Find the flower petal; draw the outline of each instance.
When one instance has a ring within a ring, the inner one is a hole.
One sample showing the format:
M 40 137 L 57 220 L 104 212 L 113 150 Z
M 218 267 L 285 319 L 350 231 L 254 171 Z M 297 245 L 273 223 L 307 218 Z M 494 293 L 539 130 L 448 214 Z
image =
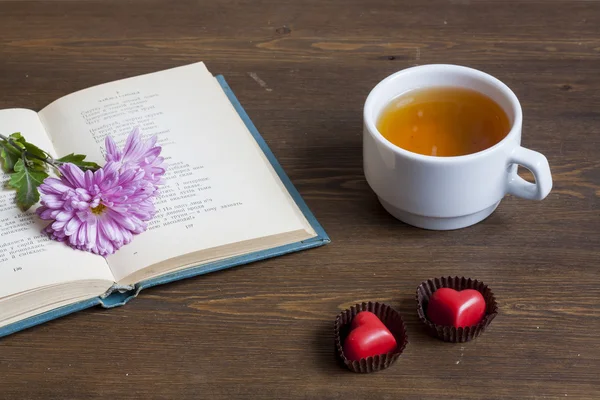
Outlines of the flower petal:
M 72 218 L 74 214 L 72 211 L 61 211 L 55 216 L 56 221 L 66 221 Z
M 68 183 L 74 187 L 85 187 L 84 172 L 80 168 L 73 164 L 67 163 L 60 167 L 59 169 Z
M 105 138 L 106 157 L 105 157 L 107 161 L 120 161 L 121 156 L 121 152 L 118 148 L 115 142 L 110 135 Z
M 106 217 L 98 221 L 98 226 L 100 231 L 105 235 L 107 239 L 111 240 L 111 241 L 115 239 L 116 235 L 115 231 L 113 227 L 108 221 L 110 217 Z
M 79 228 L 77 234 L 77 244 L 80 245 L 84 245 L 86 242 L 87 225 L 86 223 L 82 223 Z
M 87 231 L 87 241 L 88 239 L 87 247 L 91 249 L 96 243 L 97 237 L 97 230 L 98 224 L 94 222 L 95 223 L 89 223 L 89 221 L 86 225 Z
M 38 188 L 41 194 L 61 194 L 69 190 L 73 189 L 73 187 L 58 179 L 49 177 L 45 179 L 43 183 Z
M 77 232 L 78 229 L 81 224 L 81 222 L 78 217 L 74 217 L 69 220 L 65 226 L 64 231 L 67 236 L 70 236 Z

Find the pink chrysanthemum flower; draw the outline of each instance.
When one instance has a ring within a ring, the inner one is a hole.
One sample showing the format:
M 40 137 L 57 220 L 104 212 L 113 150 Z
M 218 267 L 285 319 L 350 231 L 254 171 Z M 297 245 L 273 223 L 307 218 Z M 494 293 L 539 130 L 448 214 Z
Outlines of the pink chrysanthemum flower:
M 164 173 L 163 158 L 159 156 L 161 148 L 155 145 L 156 138 L 143 142 L 137 129 L 129 135 L 123 150 L 119 150 L 111 138 L 107 138 L 107 164 L 95 172 L 89 171 L 84 172 L 74 164 L 69 163 L 59 167 L 60 178 L 46 178 L 38 189 L 41 195 L 41 206 L 36 210 L 41 219 L 54 221 L 44 229 L 52 239 L 65 242 L 77 249 L 89 251 L 104 256 L 111 254 L 124 245 L 130 243 L 134 235 L 146 230 L 148 221 L 153 217 L 156 211 L 153 198 L 158 194 L 158 185 L 162 183 L 162 177 Z
M 118 148 L 112 137 L 107 136 L 105 140 L 106 155 L 105 157 L 107 162 L 111 162 L 119 163 L 122 169 L 135 168 L 141 168 L 145 173 L 144 178 L 155 185 L 162 184 L 162 177 L 165 172 L 165 168 L 163 164 L 164 158 L 160 157 L 161 147 L 156 145 L 157 138 L 154 136 L 143 142 L 138 128 L 135 128 L 128 137 L 122 151 Z
M 130 169 L 120 172 L 118 163 L 109 162 L 106 166 L 94 172 L 88 171 L 84 172 L 78 167 L 72 164 L 66 164 L 60 167 L 61 179 L 47 178 L 39 188 L 41 195 L 41 206 L 36 210 L 41 219 L 54 221 L 45 230 L 54 240 L 65 241 L 72 247 L 105 256 L 113 253 L 122 246 L 131 242 L 134 234 L 138 234 L 146 230 L 146 221 L 150 220 L 156 212 L 152 196 L 155 190 L 151 183 L 145 180 L 143 170 Z

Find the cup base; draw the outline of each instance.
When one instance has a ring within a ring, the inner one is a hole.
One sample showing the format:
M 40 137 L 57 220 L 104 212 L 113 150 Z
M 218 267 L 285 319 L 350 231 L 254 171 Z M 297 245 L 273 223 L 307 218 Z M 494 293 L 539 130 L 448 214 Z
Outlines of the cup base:
M 430 230 L 454 230 L 464 228 L 475 224 L 485 219 L 494 212 L 500 202 L 498 202 L 491 206 L 485 209 L 475 213 L 463 216 L 441 218 L 443 217 L 429 217 L 410 213 L 399 209 L 379 198 L 380 203 L 392 216 L 405 223 L 420 228 Z

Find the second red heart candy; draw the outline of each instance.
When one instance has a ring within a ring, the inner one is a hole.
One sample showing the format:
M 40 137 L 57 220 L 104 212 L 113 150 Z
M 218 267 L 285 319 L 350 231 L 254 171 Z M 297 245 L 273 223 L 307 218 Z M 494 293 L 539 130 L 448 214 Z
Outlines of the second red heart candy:
M 434 292 L 430 299 L 427 309 L 427 316 L 433 323 L 445 326 L 466 327 L 475 325 L 481 321 L 485 314 L 486 306 L 485 299 L 479 291 L 471 289 L 459 291 L 449 288 L 441 288 Z

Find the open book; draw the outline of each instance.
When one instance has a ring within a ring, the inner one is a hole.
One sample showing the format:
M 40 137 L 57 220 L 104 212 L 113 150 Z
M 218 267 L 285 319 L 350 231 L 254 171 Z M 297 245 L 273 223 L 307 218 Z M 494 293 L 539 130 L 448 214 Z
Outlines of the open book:
M 147 287 L 328 243 L 329 239 L 298 194 L 221 76 L 214 77 L 201 62 L 190 65 L 116 81 L 75 92 L 55 101 L 39 112 L 23 109 L 0 110 L 0 132 L 6 135 L 19 131 L 29 141 L 58 158 L 71 153 L 87 154 L 89 160 L 104 165 L 104 138 L 111 135 L 120 147 L 133 128 L 138 126 L 144 138 L 156 134 L 167 164 L 166 180 L 156 201 L 158 213 L 150 222 L 147 231 L 135 236 L 132 242 L 106 258 L 87 252 L 72 249 L 65 244 L 51 240 L 41 231 L 49 222 L 38 219 L 34 207 L 26 212 L 19 211 L 14 200 L 15 192 L 4 188 L 8 175 L 2 174 L 3 188 L 0 193 L 0 337 L 75 311 L 96 305 L 111 307 L 124 304 Z

